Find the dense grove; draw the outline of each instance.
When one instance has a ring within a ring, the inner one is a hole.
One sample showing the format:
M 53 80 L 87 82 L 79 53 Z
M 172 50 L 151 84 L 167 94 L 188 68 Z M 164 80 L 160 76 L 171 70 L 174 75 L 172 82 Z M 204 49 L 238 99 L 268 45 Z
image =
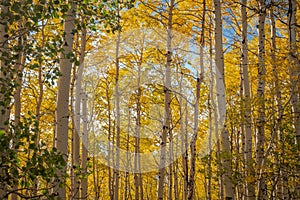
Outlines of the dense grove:
M 199 0 L 67 0 L 0 0 L 0 199 L 87 199 L 134 200 L 153 199 L 164 200 L 221 199 L 231 200 L 300 199 L 300 60 L 299 53 L 300 27 L 299 0 L 261 0 L 251 1 L 243 0 L 215 1 Z

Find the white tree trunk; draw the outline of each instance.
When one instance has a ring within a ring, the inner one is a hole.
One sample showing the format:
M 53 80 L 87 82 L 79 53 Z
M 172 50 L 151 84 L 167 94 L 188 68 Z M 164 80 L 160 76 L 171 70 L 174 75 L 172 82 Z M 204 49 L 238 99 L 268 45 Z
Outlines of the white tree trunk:
M 212 42 L 212 31 L 209 31 L 209 71 L 210 75 L 209 90 L 209 104 L 208 102 L 209 110 L 209 139 L 208 150 L 209 154 L 208 161 L 208 170 L 207 185 L 206 194 L 207 200 L 211 200 L 212 196 L 211 188 L 212 184 L 211 185 L 212 173 L 212 155 L 213 157 L 212 150 L 212 143 L 213 131 L 213 127 L 215 127 L 217 134 L 216 124 L 214 124 L 214 120 L 213 117 L 216 117 L 216 111 L 215 113 L 216 108 L 215 97 L 214 92 L 215 86 L 214 82 L 215 78 L 213 71 L 213 58 L 212 51 L 213 47 Z M 218 140 L 218 136 L 216 133 L 215 138 L 215 140 Z M 219 145 L 218 143 L 216 151 L 219 151 L 218 147 Z
M 113 164 L 113 150 L 114 146 L 112 144 L 111 146 L 112 135 L 112 131 L 111 107 L 111 102 L 109 94 L 109 83 L 107 80 L 106 84 L 106 88 L 105 94 L 106 92 L 106 97 L 108 113 L 108 145 L 108 162 L 108 182 L 107 187 L 108 185 L 108 191 L 110 198 L 110 200 L 113 200 L 114 193 L 113 186 L 113 182 L 112 171 L 111 167 Z
M 274 120 L 275 127 L 274 128 L 275 133 L 274 134 L 277 139 L 280 143 L 284 142 L 283 135 L 282 121 L 283 113 L 282 99 L 281 88 L 280 82 L 278 74 L 276 53 L 277 49 L 276 40 L 276 21 L 274 13 L 274 7 L 271 7 L 270 10 L 271 33 L 271 55 L 270 53 L 273 74 L 272 72 L 272 74 L 274 78 L 274 89 L 276 93 L 275 98 L 277 106 L 277 113 L 275 114 L 276 118 Z M 288 179 L 285 170 L 282 170 L 282 168 L 278 168 L 278 172 L 279 178 L 276 188 L 276 192 L 275 197 L 279 199 L 288 199 L 288 193 L 287 188 L 288 184 L 286 180 Z M 279 165 L 282 163 L 281 159 L 276 159 L 276 164 Z M 271 2 L 273 5 L 274 1 L 272 0 Z
M 20 122 L 21 116 L 21 101 L 22 81 L 22 75 L 24 67 L 25 59 L 26 59 L 24 53 L 25 52 L 19 52 L 18 58 L 17 62 L 15 66 L 15 77 L 17 85 L 16 89 L 14 93 L 14 112 L 15 122 L 14 120 L 15 129 L 16 129 L 20 128 L 18 127 Z M 17 194 L 12 194 L 11 196 L 11 200 L 17 200 L 18 196 Z M 19 38 L 19 44 L 17 45 L 24 45 L 24 41 L 23 38 Z M 18 141 L 18 140 L 16 137 L 13 142 L 13 147 L 14 149 L 15 145 Z M 13 186 L 13 190 L 17 191 L 18 189 L 18 184 L 17 184 Z
M 81 115 L 80 110 L 81 99 L 82 95 L 81 96 L 82 88 L 82 78 L 84 66 L 84 61 L 86 45 L 86 29 L 83 29 L 82 31 L 80 49 L 80 53 L 78 70 L 76 74 L 75 81 L 75 106 L 73 116 L 75 120 L 72 121 L 74 121 L 72 147 L 72 153 L 73 165 L 78 166 L 80 163 L 80 132 L 81 128 L 80 124 L 80 119 Z M 76 199 L 77 198 L 79 197 L 79 181 L 73 170 L 72 189 L 72 197 Z
M 251 117 L 250 86 L 249 81 L 248 62 L 248 33 L 247 35 L 248 30 L 247 13 L 246 9 L 247 5 L 247 0 L 242 0 L 241 12 L 242 20 L 242 53 L 241 57 L 242 71 L 242 83 L 244 95 L 244 105 L 243 107 L 244 111 L 243 122 L 243 126 L 245 129 L 245 147 L 244 151 L 246 163 L 246 176 L 254 176 L 254 171 L 252 164 L 252 134 Z M 248 200 L 255 200 L 255 191 L 253 187 L 254 183 L 250 181 L 246 181 L 246 195 Z M 250 178 L 246 180 L 251 180 Z
M 172 40 L 172 29 L 173 11 L 175 0 L 171 0 L 169 3 L 168 9 L 168 13 L 167 36 L 167 47 L 165 71 L 164 90 L 164 116 L 160 148 L 160 160 L 159 164 L 158 181 L 158 189 L 157 193 L 158 197 L 158 200 L 163 200 L 164 194 L 164 187 L 165 177 L 166 165 L 165 167 L 166 159 L 166 149 L 167 137 L 170 132 L 171 110 L 170 106 L 171 100 L 171 72 L 172 52 L 172 48 L 171 44 Z
M 88 128 L 87 109 L 87 103 L 88 97 L 86 93 L 82 92 L 82 119 L 83 123 L 82 132 L 82 167 L 84 175 L 87 175 L 87 171 L 88 153 Z M 88 199 L 88 181 L 87 177 L 85 177 L 82 179 L 81 186 L 81 196 L 80 194 L 81 199 Z
M 265 29 L 264 27 L 265 23 L 266 11 L 266 7 L 265 0 L 260 0 L 259 8 L 260 12 L 259 13 L 258 36 L 258 43 L 259 41 L 258 48 L 258 84 L 257 88 L 258 106 L 257 130 L 256 135 L 256 144 L 257 160 L 256 158 L 257 164 L 257 169 L 259 170 L 258 183 L 258 194 L 257 198 L 260 200 L 266 199 L 266 186 L 263 167 L 264 161 L 264 154 L 265 134 L 264 130 L 265 124 L 265 104 L 264 100 L 265 86 L 265 76 L 266 72 L 265 63 Z
M 232 200 L 234 197 L 234 192 L 233 185 L 231 180 L 232 174 L 232 169 L 230 160 L 231 156 L 230 144 L 228 132 L 226 125 L 226 104 L 224 70 L 223 44 L 222 41 L 222 28 L 221 11 L 221 7 L 220 0 L 214 0 L 215 12 L 215 52 L 216 74 L 216 83 L 217 97 L 219 116 L 220 122 L 223 124 L 220 124 L 221 129 L 221 133 L 222 151 L 227 154 L 226 158 L 222 158 L 223 167 L 225 171 L 223 175 L 224 179 L 225 199 L 228 200 Z
M 181 95 L 180 95 L 179 99 L 180 113 L 180 125 L 181 151 L 182 155 L 181 157 L 182 161 L 183 173 L 183 186 L 182 199 L 185 200 L 187 199 L 188 193 L 188 148 L 187 135 L 187 131 L 185 131 L 184 117 L 185 115 L 187 119 L 187 105 L 186 108 L 186 112 L 184 112 L 184 108 L 183 99 Z M 180 90 L 180 93 L 182 93 L 182 87 L 183 75 L 181 74 L 179 86 Z
M 134 176 L 135 192 L 135 199 L 137 200 L 139 199 L 143 199 L 142 177 L 141 171 L 140 154 L 140 137 L 141 117 L 141 97 L 142 93 L 141 84 L 141 67 L 143 60 L 143 50 L 142 48 L 140 57 L 138 63 L 137 92 L 136 112 L 136 125 L 135 132 L 136 130 L 135 137 L 135 145 L 134 164 L 134 172 L 135 172 Z
M 72 48 L 73 46 L 74 36 L 72 32 L 74 30 L 74 26 L 75 14 L 74 15 L 75 7 L 75 3 L 71 2 L 71 7 L 66 14 L 66 18 L 64 23 L 64 27 L 65 37 L 64 42 L 63 51 L 60 56 L 60 69 L 61 75 L 58 80 L 57 106 L 56 113 L 56 131 L 55 146 L 60 152 L 64 154 L 66 162 L 68 155 L 68 133 L 69 111 L 69 97 L 70 83 L 72 64 L 71 60 L 65 56 L 72 53 L 73 49 Z M 66 199 L 66 188 L 57 185 L 58 196 L 62 199 Z M 66 172 L 66 168 L 59 170 L 59 176 Z
M 120 70 L 119 62 L 119 58 L 120 38 L 120 30 L 118 30 L 117 37 L 116 45 L 115 60 L 116 73 L 115 78 L 115 95 L 116 115 L 116 163 L 114 171 L 115 182 L 114 193 L 114 200 L 118 200 L 119 198 L 119 181 L 120 177 L 119 173 L 120 157 L 120 139 L 121 133 L 120 108 L 120 102 L 119 83 L 119 68 Z M 119 6 L 118 9 L 117 14 L 119 15 L 120 10 Z M 120 24 L 120 19 L 118 19 L 118 24 Z
M 205 23 L 206 5 L 206 1 L 204 0 L 203 3 L 202 22 L 200 48 L 200 75 L 197 68 L 197 73 L 195 97 L 196 97 L 194 107 L 194 131 L 190 146 L 191 155 L 190 174 L 188 188 L 188 200 L 190 200 L 194 199 L 195 193 L 195 183 L 196 163 L 196 156 L 197 152 L 196 149 L 196 145 L 198 137 L 199 109 L 200 90 L 201 82 L 203 81 L 204 77 L 203 78 L 204 70 L 204 46 L 205 42 L 204 41 Z

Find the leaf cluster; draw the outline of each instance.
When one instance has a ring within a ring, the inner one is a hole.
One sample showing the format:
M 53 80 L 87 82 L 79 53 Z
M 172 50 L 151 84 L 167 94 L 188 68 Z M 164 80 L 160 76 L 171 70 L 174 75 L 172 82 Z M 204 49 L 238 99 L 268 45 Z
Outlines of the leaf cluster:
M 1 169 L 0 178 L 0 185 L 5 188 L 6 196 L 10 194 L 16 194 L 21 197 L 25 198 L 49 198 L 55 194 L 51 193 L 50 189 L 53 188 L 58 181 L 62 183 L 65 181 L 66 174 L 58 175 L 58 170 L 66 167 L 66 162 L 63 155 L 54 148 L 49 149 L 42 140 L 39 144 L 35 143 L 38 130 L 37 121 L 33 116 L 29 115 L 26 119 L 25 116 L 18 125 L 10 124 L 9 131 L 0 131 L 0 171 Z M 19 188 L 15 190 L 14 185 L 19 184 Z M 39 183 L 37 186 L 37 179 Z

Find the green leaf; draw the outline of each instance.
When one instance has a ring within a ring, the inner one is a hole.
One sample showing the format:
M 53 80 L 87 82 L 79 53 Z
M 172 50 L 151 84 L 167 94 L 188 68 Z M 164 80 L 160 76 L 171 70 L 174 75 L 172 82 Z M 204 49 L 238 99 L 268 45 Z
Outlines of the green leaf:
M 29 149 L 34 150 L 36 149 L 36 147 L 35 143 L 30 143 L 29 148 Z
M 13 2 L 15 3 L 11 6 L 11 10 L 17 12 L 19 11 L 20 7 L 20 3 L 18 2 Z
M 77 66 L 81 65 L 80 64 L 80 63 L 77 59 L 75 62 L 76 67 Z
M 4 136 L 6 132 L 2 130 L 0 130 L 0 137 Z

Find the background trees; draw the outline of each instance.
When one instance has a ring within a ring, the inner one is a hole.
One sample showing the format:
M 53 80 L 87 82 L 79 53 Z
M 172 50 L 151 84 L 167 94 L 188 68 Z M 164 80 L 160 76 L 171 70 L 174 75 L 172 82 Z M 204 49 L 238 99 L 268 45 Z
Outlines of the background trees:
M 0 2 L 0 50 L 1 54 L 0 71 L 0 199 L 30 198 L 99 199 L 299 199 L 299 60 L 298 49 L 299 5 L 298 1 L 213 1 L 101 1 L 12 0 Z

